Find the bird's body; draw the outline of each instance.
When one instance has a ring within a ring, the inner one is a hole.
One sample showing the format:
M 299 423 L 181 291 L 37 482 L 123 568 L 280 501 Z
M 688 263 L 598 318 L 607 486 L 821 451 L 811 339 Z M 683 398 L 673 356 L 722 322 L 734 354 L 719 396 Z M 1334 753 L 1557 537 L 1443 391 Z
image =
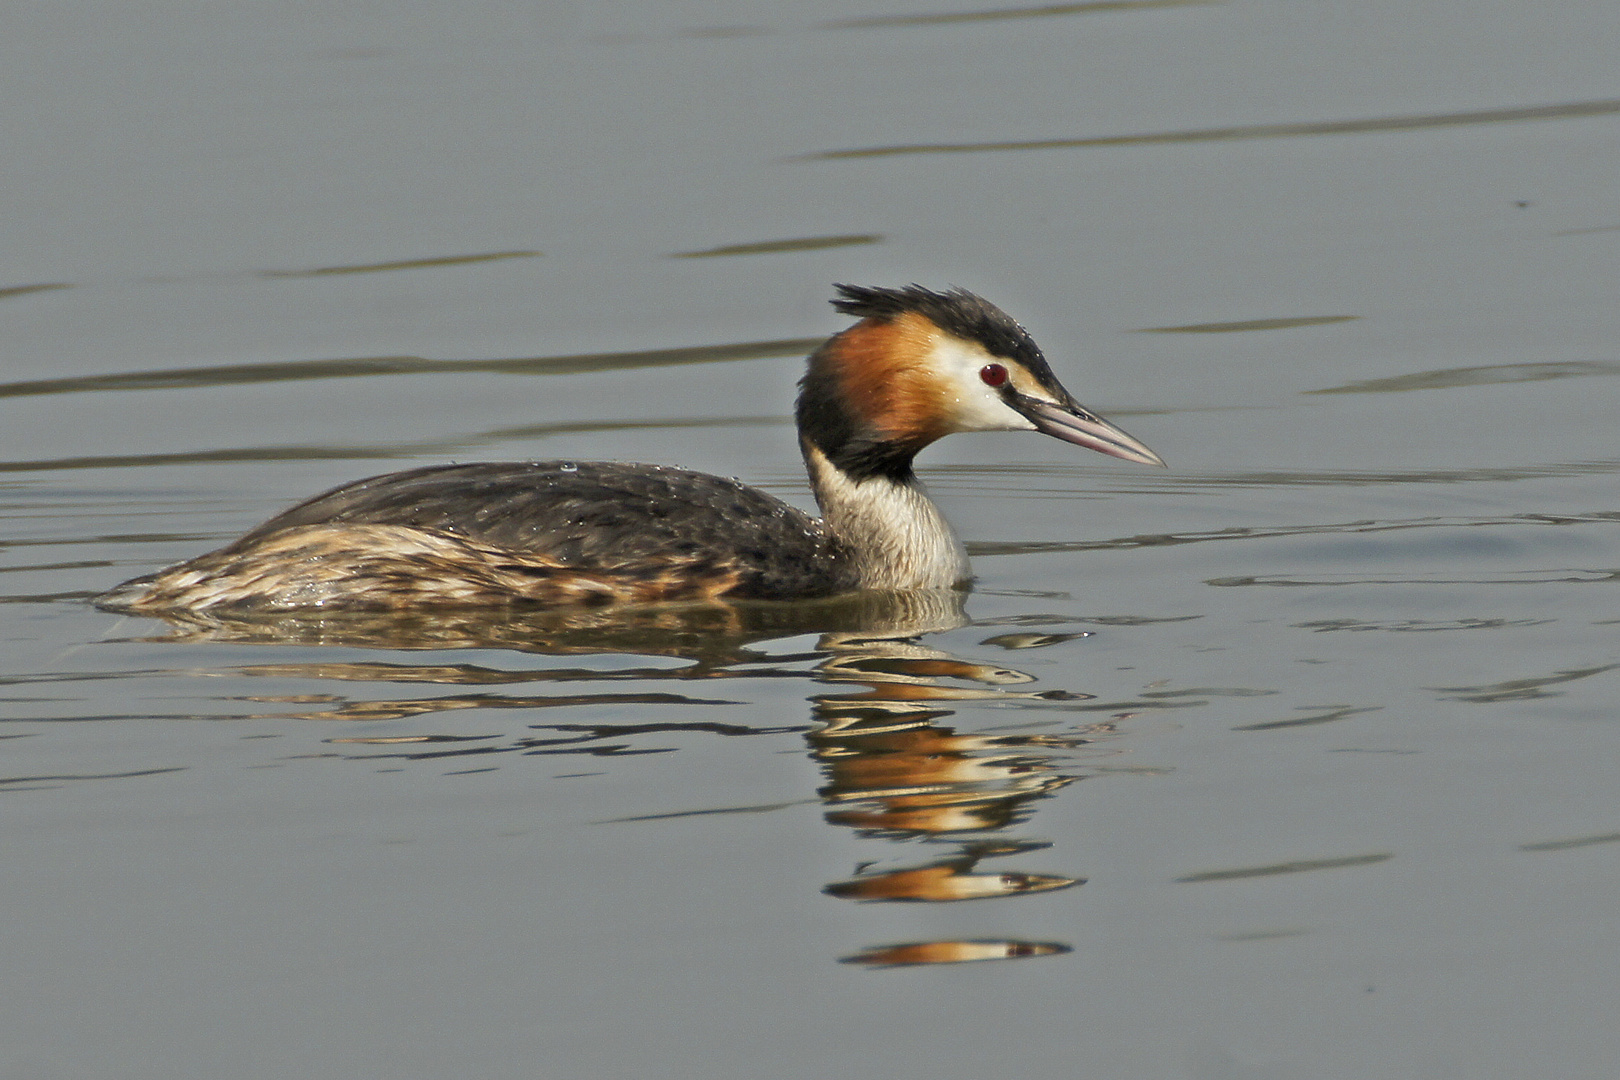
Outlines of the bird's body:
M 1022 328 L 994 306 L 967 292 L 842 287 L 835 306 L 862 319 L 812 354 L 796 410 L 803 454 L 823 517 L 818 519 L 734 480 L 657 465 L 564 461 L 433 466 L 347 483 L 291 508 L 217 551 L 124 583 L 97 600 L 112 610 L 160 614 L 220 610 L 376 609 L 509 604 L 566 605 L 821 597 L 861 589 L 947 588 L 971 575 L 963 545 L 911 470 L 912 457 L 927 444 L 952 431 L 1033 429 L 1126 459 L 1162 464 L 1146 447 L 1072 402 Z
M 684 601 L 725 597 L 769 599 L 823 596 L 857 587 L 846 556 L 819 520 L 742 484 L 676 468 L 622 463 L 552 461 L 438 466 L 389 474 L 344 485 L 294 507 L 219 550 L 119 588 L 140 590 L 127 602 L 116 592 L 103 600 L 104 606 L 203 609 L 217 607 L 407 607 L 427 603 L 486 605 L 515 601 L 547 604 Z

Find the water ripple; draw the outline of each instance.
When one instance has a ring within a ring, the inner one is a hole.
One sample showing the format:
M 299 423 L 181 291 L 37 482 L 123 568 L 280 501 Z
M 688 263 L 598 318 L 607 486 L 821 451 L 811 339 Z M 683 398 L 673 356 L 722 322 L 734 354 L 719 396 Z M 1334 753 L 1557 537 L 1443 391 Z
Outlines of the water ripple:
M 823 25 L 828 29 L 863 29 L 936 25 L 1076 15 L 1145 9 L 1213 5 L 1221 0 L 1090 0 L 1083 2 L 958 12 L 852 18 L 831 21 Z
M 1585 361 L 1493 365 L 1442 369 L 1386 378 L 1361 381 L 1338 386 L 1302 392 L 1310 395 L 1387 393 L 1551 380 L 1576 377 L 1620 375 L 1620 362 Z
M 814 152 L 789 159 L 799 161 L 852 159 L 912 155 L 931 155 L 1165 144 L 1389 132 L 1484 124 L 1588 118 L 1620 113 L 1620 99 L 1601 100 L 1523 107 L 1371 118 L 1242 125 L 1113 136 L 977 142 L 898 145 Z
M 447 360 L 408 356 L 393 356 L 286 361 L 146 371 L 0 383 L 0 398 L 92 392 L 201 388 L 217 386 L 395 375 L 461 373 L 471 372 L 528 375 L 573 374 L 637 368 L 723 362 L 809 354 L 826 339 L 817 337 L 621 352 L 612 352 L 544 357 Z

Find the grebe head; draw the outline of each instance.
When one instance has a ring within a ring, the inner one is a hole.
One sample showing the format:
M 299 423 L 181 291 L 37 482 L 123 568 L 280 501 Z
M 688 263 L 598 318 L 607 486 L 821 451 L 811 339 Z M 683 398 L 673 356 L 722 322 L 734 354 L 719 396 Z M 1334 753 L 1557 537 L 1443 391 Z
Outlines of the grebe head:
M 961 288 L 939 294 L 916 285 L 897 289 L 840 285 L 833 307 L 862 321 L 828 340 L 810 359 L 809 371 L 801 383 L 798 416 L 802 437 L 856 479 L 871 475 L 908 476 L 912 457 L 930 442 L 955 431 L 1033 430 L 1128 461 L 1164 466 L 1163 460 L 1136 439 L 1076 402 L 1055 377 L 1036 343 L 1020 325 L 993 304 Z

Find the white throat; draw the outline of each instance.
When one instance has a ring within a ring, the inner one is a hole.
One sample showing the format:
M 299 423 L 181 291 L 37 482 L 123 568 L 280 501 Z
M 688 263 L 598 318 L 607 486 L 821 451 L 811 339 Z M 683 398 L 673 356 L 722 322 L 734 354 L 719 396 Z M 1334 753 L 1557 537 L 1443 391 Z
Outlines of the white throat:
M 811 482 L 827 528 L 851 549 L 862 588 L 897 590 L 952 587 L 971 578 L 971 568 L 962 542 L 919 481 L 900 482 L 880 476 L 858 481 L 835 467 L 815 445 L 805 443 L 804 454 Z

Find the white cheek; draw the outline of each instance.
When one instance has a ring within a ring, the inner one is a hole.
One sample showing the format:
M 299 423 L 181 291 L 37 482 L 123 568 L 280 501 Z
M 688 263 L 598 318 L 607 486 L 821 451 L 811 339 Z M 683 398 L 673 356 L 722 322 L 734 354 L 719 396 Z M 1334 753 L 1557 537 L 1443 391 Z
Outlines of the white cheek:
M 931 366 L 946 391 L 945 399 L 953 410 L 951 421 L 954 429 L 960 431 L 1035 430 L 1035 425 L 1005 403 L 997 390 L 986 385 L 979 374 L 985 365 L 1000 362 L 979 347 L 944 336 L 937 344 L 930 357 Z

